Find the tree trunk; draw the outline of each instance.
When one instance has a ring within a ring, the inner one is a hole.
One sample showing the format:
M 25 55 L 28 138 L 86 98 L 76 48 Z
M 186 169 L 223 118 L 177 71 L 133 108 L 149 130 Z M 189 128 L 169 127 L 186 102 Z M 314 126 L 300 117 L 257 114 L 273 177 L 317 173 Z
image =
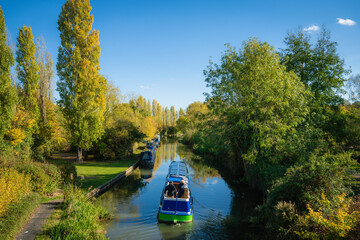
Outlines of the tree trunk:
M 79 146 L 77 149 L 77 162 L 82 162 L 83 161 L 82 150 Z

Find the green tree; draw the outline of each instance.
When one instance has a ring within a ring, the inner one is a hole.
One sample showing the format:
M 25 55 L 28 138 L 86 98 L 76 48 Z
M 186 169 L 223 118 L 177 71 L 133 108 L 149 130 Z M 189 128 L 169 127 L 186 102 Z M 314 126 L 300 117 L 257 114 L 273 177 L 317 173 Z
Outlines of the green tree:
M 293 72 L 287 72 L 285 66 L 281 65 L 279 55 L 265 42 L 261 42 L 255 39 L 251 39 L 243 44 L 243 48 L 239 52 L 229 46 L 222 56 L 220 65 L 212 63 L 204 73 L 206 77 L 207 86 L 211 88 L 211 93 L 207 95 L 207 100 L 215 114 L 225 118 L 226 125 L 224 135 L 231 144 L 235 158 L 241 160 L 245 174 L 248 174 L 247 165 L 258 161 L 273 162 L 280 162 L 286 153 L 287 141 L 287 136 L 295 134 L 297 126 L 303 122 L 308 113 L 308 101 L 310 94 L 304 85 Z
M 344 60 L 340 58 L 337 52 L 337 43 L 331 40 L 329 31 L 323 26 L 315 44 L 311 44 L 311 39 L 309 35 L 300 30 L 294 33 L 289 33 L 285 39 L 286 48 L 281 51 L 282 61 L 286 66 L 288 71 L 293 71 L 299 76 L 301 81 L 312 91 L 314 97 L 311 102 L 311 107 L 308 124 L 320 129 L 340 142 L 345 136 L 345 121 L 343 117 L 340 113 L 339 105 L 343 103 L 342 95 L 345 77 L 350 72 L 345 67 Z
M 343 93 L 342 87 L 344 86 L 345 76 L 350 73 L 345 67 L 344 60 L 340 58 L 337 52 L 337 43 L 331 40 L 329 31 L 324 26 L 322 28 L 315 45 L 310 44 L 311 39 L 309 35 L 300 29 L 294 33 L 288 33 L 284 41 L 286 48 L 281 51 L 282 61 L 286 66 L 288 71 L 293 70 L 300 78 L 303 83 L 310 88 L 314 95 L 315 101 L 316 101 L 322 104 L 333 105 L 337 105 L 342 102 L 341 94 Z
M 180 106 L 179 113 L 179 117 L 186 115 L 185 114 L 185 112 L 183 108 L 181 107 Z
M 99 74 L 100 66 L 99 62 L 100 54 L 99 31 L 92 29 L 94 18 L 91 12 L 91 6 L 89 0 L 84 0 L 80 1 L 74 0 L 67 0 L 63 6 L 58 21 L 58 28 L 60 32 L 61 44 L 59 48 L 58 57 L 57 69 L 59 80 L 57 85 L 60 97 L 59 103 L 62 107 L 67 122 L 67 126 L 71 132 L 72 142 L 78 148 L 77 160 L 82 162 L 82 150 L 87 150 L 92 146 L 93 142 L 99 139 L 103 132 L 102 123 L 104 119 L 104 114 L 106 102 L 105 98 L 106 88 L 106 79 Z
M 23 92 L 21 95 L 21 99 L 24 106 L 27 111 L 31 113 L 31 115 L 35 120 L 37 125 L 40 115 L 39 106 L 38 102 L 39 88 L 39 66 L 36 60 L 36 46 L 33 40 L 34 36 L 33 36 L 31 27 L 24 26 L 19 29 L 19 34 L 17 38 L 17 45 L 16 58 L 17 64 L 16 69 L 19 80 L 23 88 Z M 37 128 L 34 129 L 38 130 Z
M 14 60 L 12 52 L 10 48 L 7 44 L 7 35 L 4 15 L 3 11 L 0 6 L 0 144 L 3 140 L 4 133 L 8 130 L 10 123 L 14 116 L 15 112 L 16 95 L 16 91 L 11 81 L 11 68 L 14 64 Z

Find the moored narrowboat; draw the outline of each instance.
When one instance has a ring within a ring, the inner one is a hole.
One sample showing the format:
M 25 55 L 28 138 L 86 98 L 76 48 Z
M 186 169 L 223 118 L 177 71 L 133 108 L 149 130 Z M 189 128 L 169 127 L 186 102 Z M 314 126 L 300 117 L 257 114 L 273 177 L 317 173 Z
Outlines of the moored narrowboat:
M 175 161 L 170 163 L 169 169 L 168 176 L 167 174 L 165 185 L 162 192 L 158 214 L 157 218 L 159 222 L 174 223 L 184 223 L 193 221 L 193 213 L 191 192 L 189 188 L 189 182 L 188 171 L 185 162 L 179 162 Z
M 139 166 L 145 168 L 153 168 L 154 166 L 156 150 L 154 148 L 152 149 L 146 150 L 142 152 L 141 153 L 141 158 L 139 162 Z

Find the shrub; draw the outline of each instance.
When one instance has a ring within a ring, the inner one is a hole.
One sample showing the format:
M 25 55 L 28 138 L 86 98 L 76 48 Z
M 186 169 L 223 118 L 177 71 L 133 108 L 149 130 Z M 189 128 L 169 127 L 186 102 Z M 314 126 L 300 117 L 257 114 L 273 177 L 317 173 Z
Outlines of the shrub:
M 323 193 L 320 201 L 321 205 L 316 211 L 309 204 L 307 207 L 309 213 L 299 216 L 297 224 L 293 228 L 293 232 L 303 239 L 342 239 L 347 238 L 350 231 L 352 229 L 359 224 L 360 215 L 360 211 L 351 211 L 350 208 L 353 203 L 352 198 L 347 198 L 345 193 L 339 195 L 331 202 Z
M 30 181 L 30 177 L 24 174 L 19 172 L 12 168 L 0 168 L 0 216 L 5 212 L 9 204 L 18 202 L 22 196 L 26 195 L 30 192 L 31 188 Z
M 60 174 L 56 166 L 46 163 L 42 163 L 36 162 L 28 161 L 21 164 L 18 163 L 15 167 L 18 171 L 30 176 L 32 189 L 35 192 L 42 194 L 51 194 L 58 186 L 61 180 Z
M 344 184 L 344 180 L 346 177 L 346 166 L 349 166 L 351 161 L 350 154 L 341 154 L 333 155 L 328 153 L 322 156 L 313 155 L 309 160 L 301 165 L 290 167 L 287 171 L 284 177 L 280 178 L 271 188 L 268 195 L 267 204 L 274 207 L 279 201 L 293 202 L 299 211 L 307 211 L 307 203 L 316 208 L 321 205 L 321 193 L 325 194 L 330 200 L 343 193 L 348 191 Z

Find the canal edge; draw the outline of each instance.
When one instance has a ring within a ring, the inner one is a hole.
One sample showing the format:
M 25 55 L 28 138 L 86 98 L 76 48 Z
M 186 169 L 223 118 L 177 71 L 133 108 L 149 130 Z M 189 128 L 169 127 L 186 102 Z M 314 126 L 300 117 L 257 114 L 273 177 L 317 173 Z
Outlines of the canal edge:
M 87 196 L 88 199 L 99 196 L 100 195 L 104 193 L 108 190 L 113 186 L 123 179 L 127 177 L 138 167 L 139 161 L 139 160 L 127 169 L 119 174 L 118 175 L 107 182 L 98 187 L 95 188 L 88 193 Z

